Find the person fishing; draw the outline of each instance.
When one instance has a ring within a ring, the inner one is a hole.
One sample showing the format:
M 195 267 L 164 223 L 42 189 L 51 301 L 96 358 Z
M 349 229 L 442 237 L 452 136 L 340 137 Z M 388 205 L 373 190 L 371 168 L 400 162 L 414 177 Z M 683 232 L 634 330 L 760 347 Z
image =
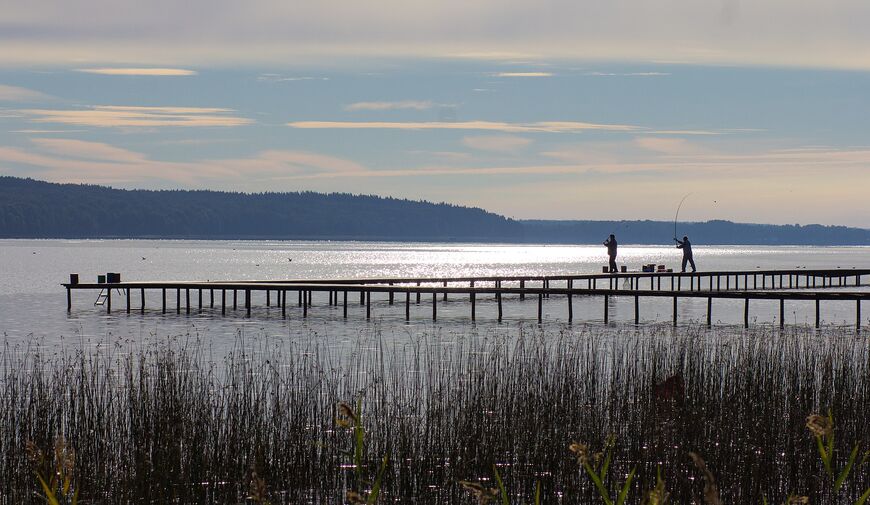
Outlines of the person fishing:
M 687 263 L 691 264 L 692 272 L 696 272 L 696 267 L 693 259 L 693 255 L 692 251 L 691 244 L 687 236 L 684 236 L 682 241 L 681 241 L 674 237 L 674 241 L 677 242 L 677 248 L 682 249 L 683 253 L 682 264 L 681 272 L 686 272 L 686 267 Z
M 617 252 L 617 248 L 618 244 L 614 234 L 610 234 L 608 239 L 604 241 L 603 245 L 607 247 L 609 259 L 609 269 L 612 274 L 618 271 L 616 261 Z

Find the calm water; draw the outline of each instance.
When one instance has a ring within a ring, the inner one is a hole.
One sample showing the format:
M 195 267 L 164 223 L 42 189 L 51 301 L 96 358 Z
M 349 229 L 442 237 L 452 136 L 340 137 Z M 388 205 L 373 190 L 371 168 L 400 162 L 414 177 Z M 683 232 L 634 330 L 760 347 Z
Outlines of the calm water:
M 65 292 L 59 284 L 67 281 L 69 273 L 79 273 L 83 281 L 95 281 L 98 273 L 121 272 L 123 280 L 202 280 L 362 278 L 367 277 L 567 274 L 600 272 L 607 259 L 603 245 L 577 246 L 390 243 L 374 242 L 73 240 L 0 240 L 0 328 L 9 344 L 18 345 L 35 339 L 44 344 L 69 346 L 115 338 L 143 341 L 174 335 L 197 334 L 207 338 L 218 351 L 235 344 L 239 334 L 285 339 L 304 333 L 341 341 L 375 328 L 390 338 L 399 340 L 421 328 L 432 328 L 430 304 L 412 307 L 412 322 L 404 322 L 404 305 L 387 306 L 386 297 L 374 298 L 372 321 L 366 323 L 364 307 L 351 304 L 348 321 L 342 320 L 340 307 L 328 307 L 325 294 L 316 294 L 309 319 L 302 322 L 300 310 L 288 303 L 288 320 L 282 320 L 280 309 L 266 309 L 264 301 L 255 296 L 253 318 L 246 319 L 242 310 L 222 318 L 219 307 L 196 314 L 161 314 L 157 292 L 150 294 L 146 314 L 117 312 L 107 317 L 102 308 L 93 307 L 95 293 L 74 293 L 72 314 L 66 314 Z M 698 270 L 742 270 L 778 268 L 870 268 L 870 247 L 711 247 L 695 246 Z M 510 330 L 523 325 L 536 324 L 536 302 L 505 299 L 504 323 L 496 323 L 496 305 L 490 300 L 478 301 L 478 322 L 473 327 L 469 321 L 469 303 L 457 297 L 447 303 L 439 302 L 437 329 L 449 332 Z M 635 270 L 643 263 L 657 263 L 679 268 L 680 252 L 670 246 L 620 246 L 620 262 Z M 641 319 L 646 324 L 670 322 L 672 306 L 669 300 L 641 300 Z M 822 317 L 826 324 L 854 324 L 854 302 L 823 304 Z M 575 320 L 601 324 L 603 307 L 601 298 L 575 299 Z M 714 320 L 722 324 L 742 324 L 742 301 L 714 301 Z M 544 324 L 564 326 L 567 311 L 564 299 L 555 297 L 544 303 Z M 812 324 L 812 302 L 787 304 L 787 323 Z M 777 323 L 778 302 L 754 302 L 750 315 L 760 323 Z M 610 307 L 611 319 L 617 323 L 633 321 L 633 299 L 614 299 Z M 685 323 L 705 317 L 706 300 L 680 302 L 680 317 Z M 167 296 L 171 308 L 175 296 Z

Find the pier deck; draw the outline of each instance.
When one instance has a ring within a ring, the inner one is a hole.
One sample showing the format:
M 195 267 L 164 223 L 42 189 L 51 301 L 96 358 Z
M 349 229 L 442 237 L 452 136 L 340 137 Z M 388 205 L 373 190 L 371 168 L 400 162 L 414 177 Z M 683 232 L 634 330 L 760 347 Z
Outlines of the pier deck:
M 856 308 L 856 326 L 860 331 L 862 302 L 870 300 L 870 292 L 853 289 L 863 287 L 862 279 L 870 274 L 870 269 L 835 269 L 813 270 L 792 270 L 720 271 L 691 273 L 639 272 L 538 276 L 509 276 L 293 280 L 173 281 L 143 281 L 100 283 L 67 283 L 67 310 L 72 311 L 72 291 L 98 291 L 108 314 L 112 312 L 113 290 L 126 301 L 126 312 L 132 312 L 131 291 L 139 291 L 139 311 L 145 312 L 146 291 L 159 291 L 161 313 L 167 312 L 167 291 L 175 291 L 175 312 L 191 312 L 191 290 L 197 297 L 197 309 L 203 310 L 203 294 L 208 293 L 208 306 L 214 309 L 216 292 L 220 297 L 221 314 L 227 314 L 229 294 L 232 298 L 232 310 L 238 310 L 239 294 L 243 295 L 245 315 L 251 317 L 252 293 L 265 293 L 266 306 L 272 306 L 272 295 L 286 318 L 288 296 L 295 295 L 303 317 L 307 317 L 313 293 L 327 293 L 329 305 L 342 305 L 344 318 L 348 316 L 348 293 L 359 295 L 359 303 L 366 306 L 366 319 L 371 317 L 371 294 L 387 293 L 389 305 L 394 305 L 396 296 L 404 293 L 405 319 L 410 319 L 411 296 L 418 305 L 423 297 L 431 298 L 432 319 L 436 321 L 439 295 L 445 302 L 450 294 L 469 300 L 471 320 L 476 320 L 476 301 L 488 296 L 497 303 L 499 322 L 503 316 L 503 297 L 515 297 L 522 301 L 527 297 L 537 297 L 539 323 L 543 318 L 543 300 L 552 297 L 565 297 L 569 322 L 573 322 L 573 298 L 579 296 L 603 298 L 603 320 L 609 322 L 608 306 L 610 297 L 634 297 L 634 323 L 640 322 L 640 300 L 644 298 L 673 298 L 673 324 L 678 322 L 678 306 L 680 298 L 707 298 L 706 323 L 711 326 L 713 299 L 744 299 L 744 326 L 749 326 L 749 300 L 779 300 L 780 326 L 784 325 L 785 301 L 815 301 L 815 325 L 819 327 L 821 303 L 828 301 L 854 301 Z

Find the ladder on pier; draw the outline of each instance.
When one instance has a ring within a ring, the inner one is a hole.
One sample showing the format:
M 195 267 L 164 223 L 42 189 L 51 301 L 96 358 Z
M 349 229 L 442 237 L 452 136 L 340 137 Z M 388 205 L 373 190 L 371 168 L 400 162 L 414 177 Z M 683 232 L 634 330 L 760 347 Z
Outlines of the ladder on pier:
M 94 306 L 101 306 L 105 305 L 107 299 L 108 299 L 111 289 L 112 288 L 102 288 L 98 294 L 96 301 L 94 302 Z M 124 289 L 117 289 L 118 295 L 124 295 L 126 290 Z

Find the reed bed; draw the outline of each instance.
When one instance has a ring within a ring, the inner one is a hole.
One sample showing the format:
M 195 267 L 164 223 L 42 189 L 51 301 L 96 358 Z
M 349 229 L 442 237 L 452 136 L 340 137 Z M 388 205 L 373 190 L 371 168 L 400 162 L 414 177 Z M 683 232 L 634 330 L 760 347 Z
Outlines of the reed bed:
M 328 347 L 315 335 L 281 343 L 240 344 L 226 356 L 214 361 L 200 338 L 176 338 L 142 348 L 120 343 L 95 351 L 48 354 L 36 344 L 28 350 L 5 348 L 0 363 L 0 503 L 44 503 L 35 472 L 68 475 L 81 503 L 336 503 L 366 500 L 378 486 L 378 502 L 450 504 L 497 501 L 496 470 L 511 503 L 533 503 L 539 491 L 541 503 L 596 503 L 600 496 L 579 461 L 578 446 L 593 460 L 611 439 L 613 460 L 604 482 L 615 489 L 635 470 L 626 503 L 640 503 L 660 474 L 672 503 L 704 503 L 705 476 L 688 454 L 695 453 L 705 460 L 723 503 L 784 503 L 790 495 L 807 496 L 811 503 L 855 503 L 870 484 L 870 464 L 861 461 L 870 441 L 870 341 L 850 330 L 794 328 L 783 331 L 772 328 L 706 330 L 702 327 L 519 326 L 504 330 L 447 334 L 435 327 L 403 338 L 384 338 L 378 329 L 363 332 L 349 348 Z M 806 426 L 808 414 L 830 412 L 835 422 L 835 458 L 842 467 L 855 444 L 861 443 L 858 460 L 840 490 L 835 493 L 818 456 L 816 442 Z M 59 472 L 52 466 L 60 443 L 66 469 Z

